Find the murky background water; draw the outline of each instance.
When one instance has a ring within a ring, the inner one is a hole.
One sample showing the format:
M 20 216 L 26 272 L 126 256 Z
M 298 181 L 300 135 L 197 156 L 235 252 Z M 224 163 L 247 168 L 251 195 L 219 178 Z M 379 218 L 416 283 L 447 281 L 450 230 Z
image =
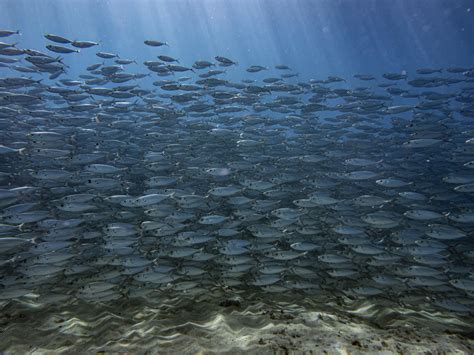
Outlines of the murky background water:
M 0 349 L 8 353 L 104 352 L 254 352 L 329 351 L 472 352 L 474 232 L 474 156 L 473 15 L 468 1 L 7 1 L 0 1 Z

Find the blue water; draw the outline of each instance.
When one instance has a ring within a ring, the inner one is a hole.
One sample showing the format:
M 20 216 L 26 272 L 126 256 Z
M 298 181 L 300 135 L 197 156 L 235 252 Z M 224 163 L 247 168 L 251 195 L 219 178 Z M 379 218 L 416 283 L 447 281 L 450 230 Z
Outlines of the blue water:
M 68 71 L 56 80 L 49 80 L 46 73 L 22 74 L 6 68 L 0 68 L 0 77 L 32 77 L 49 86 L 60 86 L 60 79 L 77 79 L 82 74 L 90 74 L 84 68 L 95 63 L 114 64 L 113 60 L 105 60 L 96 56 L 99 51 L 117 53 L 122 58 L 133 59 L 138 63 L 125 66 L 125 73 L 150 73 L 142 62 L 157 59 L 156 55 L 167 55 L 179 59 L 182 66 L 191 67 L 196 60 L 215 61 L 214 56 L 224 56 L 238 62 L 238 66 L 211 68 L 227 70 L 220 78 L 239 83 L 242 79 L 260 79 L 282 75 L 283 71 L 274 70 L 275 65 L 286 64 L 299 76 L 284 81 L 288 83 L 308 83 L 310 79 L 324 79 L 330 76 L 339 76 L 347 81 L 328 85 L 331 89 L 371 85 L 370 91 L 387 95 L 385 88 L 379 88 L 376 84 L 389 81 L 380 77 L 384 73 L 408 73 L 410 80 L 420 76 L 415 71 L 420 68 L 474 67 L 474 0 L 73 0 L 0 0 L 0 29 L 19 30 L 22 34 L 0 39 L 8 43 L 19 41 L 18 47 L 38 50 L 57 56 L 44 47 L 48 44 L 55 44 L 44 38 L 44 34 L 51 33 L 73 40 L 84 40 L 101 42 L 99 46 L 80 50 L 80 54 L 74 53 L 62 55 Z M 443 323 L 443 329 L 472 329 L 472 312 L 464 314 L 463 323 L 456 317 L 449 318 L 437 308 L 410 313 L 401 298 L 396 310 L 384 305 L 390 295 L 381 297 L 382 302 L 376 307 L 358 299 L 348 307 L 341 325 L 332 321 L 336 318 L 316 316 L 306 310 L 327 300 L 309 293 L 308 297 L 303 293 L 245 294 L 242 299 L 250 295 L 248 304 L 237 312 L 232 308 L 224 312 L 220 297 L 225 300 L 229 294 L 227 288 L 216 296 L 206 289 L 203 297 L 194 302 L 190 297 L 173 297 L 164 301 L 154 295 L 143 299 L 143 305 L 120 295 L 120 306 L 100 302 L 88 304 L 73 299 L 65 305 L 58 301 L 37 309 L 32 297 L 21 299 L 21 307 L 14 303 L 0 310 L 0 351 L 11 348 L 18 353 L 26 352 L 26 345 L 38 344 L 37 351 L 95 352 L 109 349 L 119 351 L 139 351 L 158 346 L 166 350 L 171 344 L 187 353 L 197 352 L 196 343 L 201 343 L 202 348 L 218 352 L 235 348 L 244 349 L 243 343 L 256 348 L 262 345 L 260 335 L 272 332 L 278 342 L 283 334 L 279 325 L 293 319 L 284 317 L 280 295 L 286 303 L 293 297 L 304 305 L 295 310 L 302 315 L 293 322 L 299 327 L 303 323 L 314 332 L 305 334 L 310 343 L 325 331 L 329 340 L 355 318 L 361 323 L 352 326 L 345 341 L 355 346 L 352 337 L 364 334 L 364 321 L 372 319 L 376 325 L 373 340 L 394 334 L 376 335 L 380 325 L 400 329 L 407 329 L 406 318 L 415 318 L 411 324 L 414 330 L 432 320 L 434 326 L 418 336 L 429 335 L 433 338 L 437 336 L 435 325 Z M 449 140 L 439 134 L 447 126 L 456 134 L 462 131 L 461 127 L 447 118 L 448 126 L 433 125 L 433 134 L 454 153 L 445 162 L 446 152 L 440 152 L 440 157 L 433 156 L 407 151 L 408 173 L 412 173 L 420 162 L 420 170 L 434 162 L 434 171 L 414 177 L 422 187 L 425 179 L 438 182 L 449 173 L 467 170 L 460 164 L 465 163 L 463 153 L 448 146 Z M 469 89 L 462 91 L 472 79 L 464 73 L 450 74 L 445 69 L 440 77 L 464 78 L 461 82 L 432 89 L 437 92 L 451 92 L 459 96 L 444 100 L 443 108 L 455 117 L 471 121 L 471 116 L 464 117 L 459 111 L 459 107 L 468 107 L 471 114 L 473 102 L 456 100 L 461 96 L 465 101 L 471 97 Z M 110 128 L 105 121 L 92 128 L 99 132 L 126 133 L 116 136 L 131 144 L 130 152 L 125 153 L 124 160 L 135 152 L 135 141 L 144 143 L 143 150 L 160 147 L 161 141 L 154 147 L 149 139 L 142 136 L 150 123 L 145 120 L 129 130 Z M 396 115 L 395 119 L 414 117 L 413 113 L 446 114 L 441 109 L 423 110 L 414 106 L 422 101 L 422 96 L 408 98 L 394 95 L 388 105 L 414 105 L 413 110 Z M 202 70 L 194 74 L 187 72 L 161 78 L 154 74 L 142 80 L 131 81 L 123 85 L 136 84 L 145 89 L 155 89 L 156 97 L 165 92 L 150 84 L 156 80 L 174 79 L 190 74 L 194 79 L 187 83 L 194 83 L 198 75 L 208 70 Z M 45 130 L 56 124 L 56 118 L 51 121 L 31 116 L 27 125 L 23 126 L 24 112 L 20 111 L 10 131 L 14 132 L 44 124 Z M 45 108 L 55 109 L 69 118 L 77 115 L 69 106 L 63 107 L 63 101 L 53 102 L 60 97 L 45 93 Z M 401 159 L 396 150 L 405 142 L 394 135 L 393 151 L 387 149 L 386 161 L 389 172 L 396 172 L 397 166 L 390 164 Z M 343 114 L 335 107 L 339 103 L 349 103 L 342 95 L 336 99 L 328 98 L 331 104 L 328 110 L 323 110 L 325 118 Z M 337 297 L 329 298 L 323 308 L 328 313 L 335 309 L 339 310 L 345 298 Z M 17 136 L 5 130 L 2 135 L 10 141 L 0 143 L 21 149 L 23 142 L 15 140 Z M 85 151 L 93 150 L 100 134 L 87 141 L 92 145 L 87 146 L 74 137 L 71 142 Z M 377 135 L 378 124 L 373 130 L 368 125 L 367 133 L 375 138 L 374 150 L 385 147 L 379 143 L 385 136 Z M 135 116 L 144 105 L 140 97 L 136 109 L 117 114 L 117 120 Z M 396 82 L 396 87 L 408 89 L 412 92 L 431 91 L 431 88 L 415 88 L 402 79 Z M 370 83 L 353 78 L 353 74 L 372 74 L 378 79 Z M 143 41 L 148 39 L 163 41 L 170 44 L 159 48 L 146 46 Z M 251 74 L 244 70 L 252 65 L 266 66 L 271 70 Z M 472 306 L 470 298 L 454 288 L 462 305 Z M 329 289 L 347 289 L 346 285 L 328 278 Z M 110 98 L 108 104 L 91 111 L 91 121 L 96 122 L 94 114 L 116 103 Z M 340 143 L 351 139 L 339 135 L 335 124 L 332 137 Z M 400 135 L 419 133 L 399 123 Z M 462 145 L 471 135 L 456 136 L 452 143 Z M 379 119 L 387 122 L 386 129 L 393 118 L 381 110 Z M 138 299 L 141 289 L 130 282 L 130 289 Z M 362 145 L 360 152 L 355 144 L 354 157 L 371 149 Z M 264 113 L 272 118 L 287 115 L 268 110 Z M 23 339 L 25 329 L 31 331 L 32 337 L 27 344 Z M 102 97 L 87 99 L 82 103 L 97 104 Z M 23 170 L 16 176 L 28 175 L 28 170 L 17 166 L 12 170 Z M 218 141 L 206 132 L 203 137 L 211 140 L 214 148 Z M 407 304 L 418 304 L 418 297 L 405 299 Z M 302 127 L 298 132 L 288 130 L 287 137 L 294 137 L 301 133 Z M 364 283 L 367 279 L 350 280 L 350 290 L 357 282 Z M 334 161 L 342 164 L 335 169 L 346 170 L 336 153 Z M 108 147 L 102 140 L 105 151 L 116 152 L 115 146 Z M 428 303 L 431 292 L 428 288 L 422 304 Z M 437 208 L 445 204 L 441 198 L 433 202 Z M 242 347 L 232 342 L 239 333 Z M 309 91 L 300 95 L 305 103 L 310 95 Z M 294 140 L 290 150 L 305 142 Z M 78 290 L 75 284 L 66 300 Z M 325 148 L 314 146 L 317 152 L 323 154 Z M 262 95 L 262 102 L 269 101 L 271 96 Z M 351 146 L 335 146 L 336 152 Z M 451 300 L 440 291 L 442 301 Z M 473 275 L 461 269 L 460 276 Z M 79 169 L 66 163 L 67 170 Z M 80 119 L 88 116 L 87 112 L 76 116 Z M 202 143 L 194 135 L 190 141 Z M 177 109 L 187 105 L 171 104 Z M 17 183 L 12 177 L 8 177 L 13 185 Z M 388 204 L 384 208 L 389 211 L 393 206 Z M 30 66 L 24 59 L 20 65 Z M 415 286 L 412 296 L 418 296 Z M 3 119 L 3 127 L 10 123 Z M 249 106 L 245 113 L 254 111 Z M 382 188 L 373 185 L 376 192 Z M 426 349 L 432 345 L 428 339 Z M 352 196 L 349 189 L 344 194 Z M 111 88 L 118 85 L 107 83 Z M 103 228 L 99 221 L 97 229 Z M 141 174 L 141 165 L 136 170 Z M 34 168 L 37 161 L 32 159 Z M 284 128 L 294 124 L 279 126 Z M 466 148 L 468 156 L 472 153 Z M 438 166 L 440 162 L 447 166 Z M 407 179 L 415 175 L 408 174 Z M 381 271 L 390 271 L 388 267 Z M 271 94 L 277 96 L 279 91 Z
M 197 59 L 211 59 L 216 55 L 228 56 L 244 67 L 254 64 L 268 66 L 284 63 L 290 66 L 305 79 L 337 75 L 348 77 L 356 73 L 378 74 L 389 71 L 413 71 L 418 67 L 471 66 L 474 53 L 474 2 L 469 0 L 174 0 L 167 1 L 131 0 L 0 0 L 0 27 L 18 29 L 22 31 L 21 46 L 43 49 L 47 42 L 42 34 L 52 33 L 75 39 L 101 41 L 100 50 L 119 53 L 121 57 L 133 58 L 139 61 L 150 60 L 154 55 L 164 54 L 180 58 L 183 65 L 190 65 Z M 102 61 L 95 56 L 96 48 L 83 50 L 80 56 L 68 55 L 69 77 L 78 74 L 83 67 L 75 64 L 89 64 Z M 150 38 L 169 42 L 170 47 L 152 48 L 143 45 L 143 40 Z M 229 80 L 236 71 L 229 70 Z

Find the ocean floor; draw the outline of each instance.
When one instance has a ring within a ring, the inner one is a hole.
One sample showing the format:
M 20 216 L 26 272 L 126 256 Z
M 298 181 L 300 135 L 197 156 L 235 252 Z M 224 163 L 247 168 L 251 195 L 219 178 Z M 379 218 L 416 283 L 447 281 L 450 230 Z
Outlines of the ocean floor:
M 4 303 L 0 315 L 0 349 L 6 354 L 107 353 L 125 352 L 130 353 L 200 353 L 205 354 L 220 353 L 253 353 L 264 354 L 283 353 L 344 354 L 349 353 L 474 354 L 473 317 L 464 315 L 460 316 L 447 313 L 408 310 L 404 308 L 396 309 L 359 301 L 345 306 L 344 310 L 329 302 L 326 307 L 308 300 L 297 304 L 287 301 L 264 300 L 259 296 L 245 298 L 240 295 L 224 295 L 189 299 L 181 297 L 163 298 L 132 299 L 108 304 L 94 304 L 76 301 L 69 304 L 44 306 L 36 304 L 33 298 L 20 302 Z

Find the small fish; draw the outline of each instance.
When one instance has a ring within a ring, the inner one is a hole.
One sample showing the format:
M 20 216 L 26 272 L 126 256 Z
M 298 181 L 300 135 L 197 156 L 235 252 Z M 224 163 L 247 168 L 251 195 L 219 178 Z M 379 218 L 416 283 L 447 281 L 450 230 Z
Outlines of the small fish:
M 145 40 L 144 43 L 149 46 L 156 47 L 164 46 L 168 46 L 168 44 L 169 43 L 155 40 Z
M 61 46 L 53 45 L 47 45 L 46 48 L 51 51 L 58 53 L 66 54 L 71 53 L 78 53 L 81 51 L 73 49 Z
M 63 44 L 67 44 L 72 43 L 72 41 L 64 37 L 53 34 L 45 34 L 44 37 L 49 40 L 58 43 Z
M 98 42 L 86 41 L 78 41 L 76 40 L 71 42 L 71 45 L 77 48 L 88 48 L 99 45 L 99 43 Z

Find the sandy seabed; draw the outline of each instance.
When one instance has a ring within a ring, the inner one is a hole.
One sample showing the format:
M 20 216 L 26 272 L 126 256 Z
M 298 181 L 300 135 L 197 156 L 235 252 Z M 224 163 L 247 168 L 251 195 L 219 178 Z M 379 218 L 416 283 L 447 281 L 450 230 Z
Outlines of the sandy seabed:
M 5 354 L 135 353 L 200 354 L 226 353 L 283 354 L 287 353 L 324 354 L 368 353 L 439 354 L 474 354 L 474 320 L 471 314 L 457 314 L 423 310 L 422 304 L 419 310 L 389 307 L 383 304 L 376 304 L 368 300 L 348 301 L 343 305 L 332 302 L 319 303 L 306 299 L 293 303 L 288 297 L 277 300 L 273 297 L 265 299 L 260 295 L 241 295 L 221 294 L 212 296 L 193 298 L 180 297 L 168 298 L 160 296 L 125 300 L 109 303 L 88 303 L 76 300 L 62 304 L 39 305 L 34 298 L 3 303 L 0 314 L 0 350 Z

